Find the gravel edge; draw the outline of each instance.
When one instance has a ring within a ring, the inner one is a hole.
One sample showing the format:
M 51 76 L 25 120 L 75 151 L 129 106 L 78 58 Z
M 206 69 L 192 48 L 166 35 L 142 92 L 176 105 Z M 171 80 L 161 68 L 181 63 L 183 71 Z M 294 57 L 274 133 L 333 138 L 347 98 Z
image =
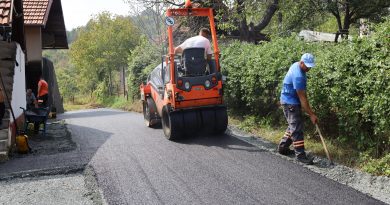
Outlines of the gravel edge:
M 79 165 L 81 166 L 75 166 L 59 167 L 47 169 L 39 169 L 26 171 L 16 172 L 8 174 L 0 174 L 0 181 L 5 181 L 20 178 L 30 178 L 46 176 L 62 175 L 66 175 L 78 173 L 82 172 L 84 169 L 84 165 Z
M 265 150 L 280 157 L 302 166 L 310 170 L 335 181 L 342 184 L 346 185 L 354 189 L 370 196 L 385 203 L 390 204 L 390 178 L 383 176 L 374 176 L 364 172 L 342 165 L 335 163 L 331 165 L 328 160 L 317 156 L 312 155 L 314 158 L 314 165 L 306 165 L 296 161 L 294 157 L 283 156 L 276 152 L 276 144 L 263 139 L 259 136 L 256 136 L 246 133 L 234 126 L 229 125 L 226 134 L 246 142 L 255 146 L 262 150 Z
M 87 165 L 83 173 L 84 177 L 85 187 L 87 188 L 89 197 L 93 202 L 93 204 L 100 205 L 106 205 L 108 204 L 105 199 L 104 196 L 103 192 L 100 188 L 98 184 L 98 181 L 96 173 L 91 165 Z

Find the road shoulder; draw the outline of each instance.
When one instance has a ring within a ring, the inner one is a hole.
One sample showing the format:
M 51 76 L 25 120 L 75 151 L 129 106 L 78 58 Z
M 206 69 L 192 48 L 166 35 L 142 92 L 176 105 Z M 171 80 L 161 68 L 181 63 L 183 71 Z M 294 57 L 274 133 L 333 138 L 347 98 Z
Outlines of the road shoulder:
M 229 125 L 228 130 L 225 132 L 229 135 L 237 138 L 255 146 L 262 150 L 265 150 L 269 152 L 287 160 L 301 165 L 314 172 L 333 180 L 337 182 L 348 186 L 354 189 L 370 196 L 383 202 L 390 204 L 390 178 L 383 176 L 374 176 L 339 164 L 329 165 L 328 160 L 314 155 L 314 165 L 305 165 L 296 161 L 293 157 L 284 156 L 277 153 L 276 148 L 277 145 L 273 143 L 256 136 L 246 133 L 234 126 Z

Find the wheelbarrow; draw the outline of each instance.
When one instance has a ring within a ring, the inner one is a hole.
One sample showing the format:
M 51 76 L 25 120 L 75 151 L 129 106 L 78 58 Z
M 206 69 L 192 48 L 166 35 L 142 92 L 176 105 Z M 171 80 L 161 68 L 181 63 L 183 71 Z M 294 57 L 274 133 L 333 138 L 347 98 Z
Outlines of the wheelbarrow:
M 19 108 L 22 109 L 25 117 L 24 124 L 24 131 L 26 134 L 28 126 L 30 123 L 34 123 L 34 126 L 38 126 L 38 128 L 34 128 L 38 130 L 38 132 L 41 131 L 43 132 L 43 136 L 45 136 L 46 130 L 46 122 L 48 118 L 49 111 L 49 107 L 41 108 L 34 108 L 26 110 L 25 108 L 21 107 Z M 39 124 L 43 124 L 43 128 L 40 128 Z

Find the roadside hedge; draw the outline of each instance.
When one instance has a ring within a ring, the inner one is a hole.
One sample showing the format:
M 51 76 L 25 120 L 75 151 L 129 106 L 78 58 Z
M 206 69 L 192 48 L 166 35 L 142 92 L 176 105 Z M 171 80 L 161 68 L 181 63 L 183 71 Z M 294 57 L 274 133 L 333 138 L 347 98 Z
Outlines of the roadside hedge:
M 256 115 L 260 116 L 278 126 L 285 121 L 279 107 L 279 96 L 283 78 L 292 63 L 298 61 L 303 53 L 309 52 L 315 54 L 317 66 L 308 73 L 308 94 L 311 105 L 320 119 L 320 123 L 326 133 L 342 143 L 349 143 L 362 151 L 374 152 L 377 157 L 386 155 L 390 149 L 390 122 L 389 118 L 390 112 L 390 20 L 377 26 L 375 32 L 372 36 L 338 44 L 330 43 L 308 43 L 298 40 L 295 36 L 288 38 L 278 39 L 258 45 L 236 42 L 222 47 L 222 59 L 221 63 L 224 74 L 228 76 L 225 92 L 225 99 L 231 112 Z

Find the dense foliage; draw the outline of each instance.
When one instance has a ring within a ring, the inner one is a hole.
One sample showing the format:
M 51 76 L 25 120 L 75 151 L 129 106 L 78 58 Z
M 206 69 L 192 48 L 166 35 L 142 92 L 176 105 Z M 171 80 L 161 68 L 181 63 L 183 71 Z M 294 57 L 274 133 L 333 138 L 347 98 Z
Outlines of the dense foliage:
M 91 93 L 100 98 L 113 94 L 113 86 L 116 76 L 117 79 L 122 68 L 127 66 L 127 58 L 131 50 L 135 48 L 139 42 L 139 31 L 131 22 L 128 17 L 114 16 L 108 13 L 101 13 L 89 22 L 85 28 L 80 30 L 77 40 L 73 42 L 70 48 L 70 55 L 72 64 L 76 67 L 78 85 L 82 93 Z
M 370 37 L 340 44 L 305 43 L 294 37 L 279 39 L 259 45 L 236 43 L 231 44 L 222 49 L 222 64 L 224 71 L 228 76 L 228 81 L 226 87 L 226 100 L 230 108 L 234 112 L 257 114 L 278 125 L 284 121 L 278 108 L 280 91 L 282 80 L 290 65 L 306 52 L 311 52 L 315 54 L 317 61 L 317 66 L 308 73 L 309 99 L 317 114 L 321 120 L 321 124 L 327 132 L 338 140 L 356 146 L 359 150 L 375 152 L 377 156 L 382 156 L 390 151 L 390 121 L 388 117 L 390 110 L 390 81 L 389 34 L 390 22 L 388 21 L 377 27 L 377 31 Z
M 147 77 L 152 69 L 156 67 L 161 61 L 161 49 L 160 49 L 152 44 L 144 37 L 143 37 L 139 46 L 134 49 L 131 54 L 128 58 L 128 73 L 129 97 L 134 100 L 139 98 L 140 94 L 139 87 L 144 80 L 145 82 Z

